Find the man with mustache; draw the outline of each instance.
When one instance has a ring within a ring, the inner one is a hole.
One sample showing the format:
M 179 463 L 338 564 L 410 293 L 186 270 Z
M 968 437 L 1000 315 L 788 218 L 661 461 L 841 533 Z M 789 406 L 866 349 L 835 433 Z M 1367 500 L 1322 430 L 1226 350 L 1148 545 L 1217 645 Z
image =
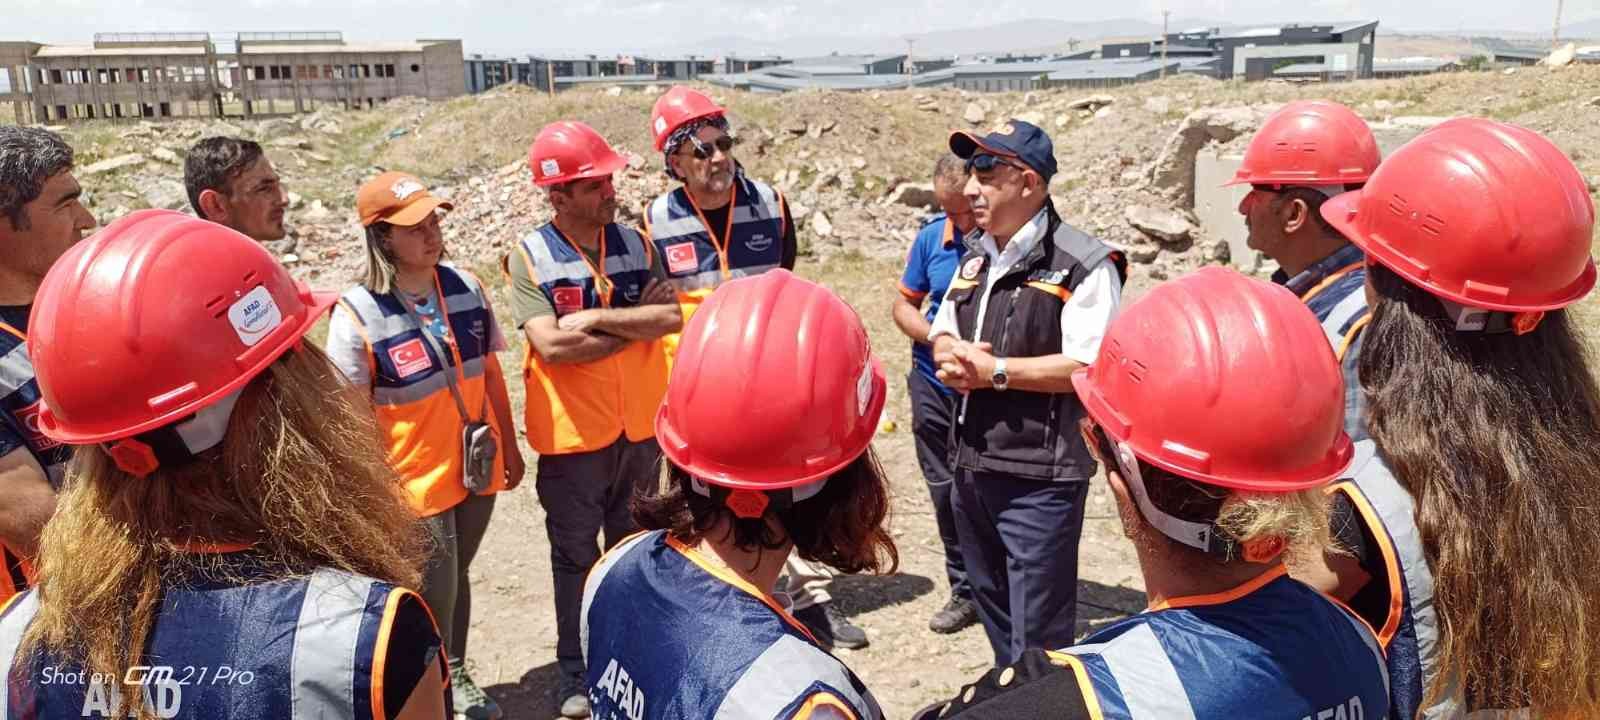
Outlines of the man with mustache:
M 288 197 L 278 174 L 258 143 L 244 139 L 218 136 L 202 139 L 190 149 L 185 161 L 185 186 L 191 206 L 199 217 L 231 228 L 259 242 L 282 240 L 287 234 L 284 223 Z
M 1088 482 L 1097 467 L 1075 426 L 1084 413 L 1071 381 L 1073 372 L 1094 362 L 1106 328 L 1119 307 L 1125 260 L 1102 242 L 1061 221 L 1047 190 L 1057 166 L 1050 137 L 1033 124 L 1011 119 L 983 137 L 961 131 L 950 135 L 950 151 L 967 161 L 968 179 L 964 188 L 979 230 L 965 236 L 967 249 L 930 329 L 939 380 L 965 396 L 957 405 L 951 432 L 951 453 L 956 474 L 953 509 L 960 546 L 981 620 L 1000 667 L 1013 663 L 1029 648 L 1067 646 L 1074 638 L 1078 547 Z
M 536 482 L 551 547 L 557 621 L 557 664 L 562 675 L 558 697 L 562 717 L 581 718 L 591 715 L 579 629 L 585 577 L 602 552 L 595 539 L 603 531 L 606 550 L 637 530 L 628 506 L 636 484 L 649 484 L 658 477 L 660 455 L 653 424 L 667 385 L 668 361 L 660 338 L 681 328 L 683 319 L 657 253 L 643 234 L 615 222 L 617 203 L 612 174 L 627 164 L 596 131 L 581 122 L 561 121 L 542 128 L 530 149 L 529 162 L 536 185 L 544 188 L 556 213 L 554 219 L 521 241 L 509 263 L 513 289 L 513 312 L 528 341 L 523 366 L 527 383 L 526 430 L 529 444 L 539 453 Z
M 678 295 L 685 323 L 702 301 L 726 280 L 756 275 L 775 268 L 794 269 L 797 253 L 797 234 L 786 200 L 778 190 L 748 177 L 733 155 L 735 144 L 724 109 L 702 93 L 683 86 L 674 86 L 658 99 L 652 111 L 651 127 L 656 149 L 663 152 L 666 173 L 683 185 L 653 200 L 645 213 L 646 229 Z M 794 616 L 803 621 L 824 646 L 858 649 L 869 644 L 866 634 L 838 610 L 827 590 L 833 574 L 825 567 L 791 556 L 777 590 L 792 597 Z M 669 357 L 676 351 L 677 334 L 665 338 Z

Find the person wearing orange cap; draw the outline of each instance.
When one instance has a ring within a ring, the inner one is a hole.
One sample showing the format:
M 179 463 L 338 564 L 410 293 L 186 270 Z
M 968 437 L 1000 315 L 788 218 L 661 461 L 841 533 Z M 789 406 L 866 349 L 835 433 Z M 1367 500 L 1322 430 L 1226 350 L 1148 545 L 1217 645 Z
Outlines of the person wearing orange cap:
M 883 525 L 889 506 L 888 482 L 870 447 L 886 398 L 886 380 L 860 319 L 846 302 L 826 289 L 782 270 L 728 282 L 708 297 L 684 329 L 676 363 L 654 427 L 669 465 L 665 481 L 639 491 L 633 514 L 647 530 L 612 549 L 590 573 L 583 592 L 582 623 L 587 686 L 597 717 L 636 720 L 689 720 L 703 718 L 774 718 L 782 720 L 877 720 L 883 716 L 871 693 L 787 608 L 781 596 L 769 592 L 791 553 L 848 572 L 893 572 L 899 561 L 894 541 Z
M 1284 558 L 1320 554 L 1329 543 L 1326 488 L 1349 465 L 1354 449 L 1343 429 L 1343 397 L 1339 367 L 1313 315 L 1284 289 L 1222 268 L 1209 268 L 1155 287 L 1112 321 L 1094 364 L 1073 373 L 1072 381 L 1088 413 L 1078 425 L 1085 442 L 1103 463 L 1124 529 L 1136 549 L 1150 609 L 1100 629 L 1077 644 L 1060 650 L 1030 649 L 1013 664 L 991 670 L 953 700 L 924 709 L 916 718 L 1005 718 L 1016 720 L 1307 718 L 1383 718 L 1390 698 L 1384 658 L 1373 630 L 1351 611 L 1287 575 Z
M 469 569 L 489 525 L 497 492 L 516 488 L 524 476 L 524 462 L 518 445 L 503 373 L 496 353 L 508 349 L 486 289 L 472 273 L 445 262 L 440 217 L 454 205 L 435 196 L 414 176 L 391 170 L 369 181 L 358 190 L 357 210 L 367 236 L 367 273 L 363 283 L 344 292 L 331 317 L 327 342 L 329 355 L 355 386 L 371 395 L 391 463 L 402 478 L 414 512 L 423 518 L 436 543 L 422 585 L 423 596 L 439 618 L 449 661 L 456 714 L 469 720 L 492 720 L 503 715 L 496 702 L 475 685 L 465 667 L 471 612 Z
M 28 560 L 37 553 L 40 532 L 53 512 L 72 449 L 44 435 L 38 423 L 42 404 L 28 350 L 29 316 L 41 281 L 54 262 L 97 223 L 81 203 L 82 189 L 73 175 L 74 151 L 59 135 L 43 129 L 0 125 L 0 601 L 28 586 L 32 570 Z
M 662 152 L 667 175 L 683 184 L 653 201 L 645 212 L 646 230 L 661 258 L 687 320 L 702 300 L 725 280 L 755 275 L 776 268 L 793 270 L 798 253 L 797 230 L 782 192 L 748 177 L 732 153 L 736 143 L 723 108 L 703 93 L 684 86 L 673 86 L 652 106 L 651 127 L 656 149 Z M 837 608 L 828 591 L 832 572 L 793 556 L 779 589 L 794 599 L 794 612 L 828 645 L 855 649 L 867 646 L 868 636 Z M 676 350 L 677 336 L 665 338 L 669 358 Z
M 1600 393 L 1587 355 L 1583 321 L 1567 309 L 1592 293 L 1597 278 L 1592 249 L 1595 210 L 1584 176 L 1552 142 L 1529 129 L 1483 119 L 1461 119 L 1437 125 L 1393 153 L 1360 190 L 1336 197 L 1322 206 L 1323 217 L 1367 253 L 1366 292 L 1373 311 L 1358 369 L 1373 443 L 1360 443 L 1351 482 L 1338 485 L 1339 495 L 1355 509 L 1334 526 L 1350 553 L 1326 555 L 1295 569 L 1367 616 L 1386 644 L 1395 689 L 1391 717 L 1453 718 L 1474 715 L 1555 718 L 1600 718 L 1600 553 L 1596 553 L 1600 481 Z
M 1356 374 L 1361 330 L 1370 320 L 1363 288 L 1365 275 L 1362 251 L 1323 218 L 1319 211 L 1328 199 L 1362 186 L 1381 162 L 1378 145 L 1368 125 L 1348 107 L 1329 100 L 1292 101 L 1266 119 L 1253 138 L 1230 185 L 1249 184 L 1251 189 L 1238 206 L 1248 231 L 1248 246 L 1280 264 L 1271 279 L 1298 294 L 1317 316 L 1344 369 L 1346 393 L 1346 430 L 1355 441 L 1366 437 L 1362 419 L 1362 399 Z
M 529 150 L 530 170 L 556 212 L 553 219 L 520 242 L 510 263 L 515 319 L 527 338 L 523 369 L 527 387 L 526 426 L 530 444 L 539 453 L 536 482 L 550 543 L 557 624 L 558 699 L 563 717 L 589 716 L 579 624 L 584 578 L 603 551 L 595 539 L 602 531 L 607 549 L 637 529 L 627 509 L 636 487 L 648 487 L 659 476 L 660 452 L 651 422 L 666 390 L 668 361 L 660 338 L 681 328 L 681 315 L 657 254 L 643 234 L 615 222 L 617 204 L 612 175 L 627 164 L 596 131 L 581 122 L 560 121 L 541 128 Z
M 39 548 L 40 584 L 0 608 L 0 665 L 7 673 L 0 718 L 47 720 L 124 717 L 212 720 L 235 718 L 321 718 L 347 720 L 444 720 L 450 716 L 443 648 L 426 605 L 415 592 L 425 539 L 378 447 L 368 404 L 319 350 L 303 340 L 338 296 L 297 283 L 256 241 L 225 227 L 169 210 L 132 212 L 67 252 L 43 279 L 31 316 L 30 351 L 45 404 L 39 426 L 54 441 L 76 447 L 72 474 Z

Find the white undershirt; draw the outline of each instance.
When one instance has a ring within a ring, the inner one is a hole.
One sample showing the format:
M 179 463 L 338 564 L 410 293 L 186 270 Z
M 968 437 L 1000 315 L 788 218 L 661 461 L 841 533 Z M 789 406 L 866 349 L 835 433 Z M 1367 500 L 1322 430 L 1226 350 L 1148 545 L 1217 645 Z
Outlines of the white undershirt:
M 1060 317 L 1062 344 L 1061 354 L 1072 360 L 1087 365 L 1095 360 L 1107 327 L 1119 309 L 1122 283 L 1109 257 L 1098 262 L 1065 302 Z M 973 337 L 964 339 L 976 342 L 983 326 L 989 299 L 994 283 L 1031 252 L 1048 229 L 1048 213 L 1042 209 L 1012 237 L 1003 249 L 998 249 L 994 237 L 986 232 L 980 238 L 990 266 L 980 301 Z M 954 303 L 948 302 L 949 290 L 932 323 L 928 338 L 930 342 L 941 335 L 951 335 L 961 340 L 955 316 Z

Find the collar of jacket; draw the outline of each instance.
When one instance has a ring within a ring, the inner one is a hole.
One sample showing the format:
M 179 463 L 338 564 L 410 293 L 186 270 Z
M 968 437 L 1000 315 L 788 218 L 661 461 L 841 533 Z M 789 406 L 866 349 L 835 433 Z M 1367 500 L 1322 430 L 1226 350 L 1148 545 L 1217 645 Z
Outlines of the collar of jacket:
M 1002 277 L 1029 269 L 1045 257 L 1047 244 L 1054 244 L 1054 237 L 1062 221 L 1051 200 L 1048 199 L 1044 209 L 1047 217 L 1047 222 L 1043 233 L 1028 254 L 1012 265 Z M 961 240 L 968 251 L 988 257 L 981 241 L 984 231 L 980 228 L 975 228 Z M 991 269 L 992 259 L 985 259 L 985 272 Z

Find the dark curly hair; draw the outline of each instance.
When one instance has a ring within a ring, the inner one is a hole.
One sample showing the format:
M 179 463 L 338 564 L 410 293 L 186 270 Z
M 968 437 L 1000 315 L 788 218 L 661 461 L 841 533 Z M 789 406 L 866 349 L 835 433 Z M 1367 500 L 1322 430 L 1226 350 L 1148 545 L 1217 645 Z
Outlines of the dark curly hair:
M 888 483 L 874 453 L 870 449 L 829 478 L 817 495 L 784 508 L 770 507 L 762 518 L 741 519 L 720 502 L 692 490 L 690 474 L 666 462 L 665 484 L 645 483 L 636 488 L 631 507 L 635 521 L 646 530 L 666 529 L 678 541 L 693 543 L 705 537 L 724 517 L 729 521 L 734 544 L 744 551 L 779 550 L 792 541 L 796 552 L 806 560 L 820 562 L 848 573 L 864 572 L 891 573 L 898 568 L 898 550 L 884 523 L 889 511 Z M 766 520 L 776 517 L 776 528 Z

